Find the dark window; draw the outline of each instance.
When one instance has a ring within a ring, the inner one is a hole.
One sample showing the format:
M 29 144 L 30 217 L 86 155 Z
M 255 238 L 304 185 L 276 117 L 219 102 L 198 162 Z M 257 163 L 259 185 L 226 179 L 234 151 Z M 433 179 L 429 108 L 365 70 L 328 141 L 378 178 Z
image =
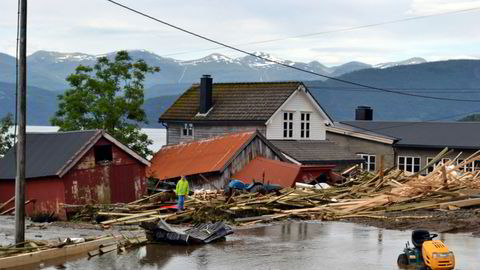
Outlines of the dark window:
M 293 136 L 293 112 L 284 112 L 283 132 L 283 137 L 286 138 L 292 138 Z
M 193 124 L 191 123 L 185 123 L 183 128 L 182 129 L 182 136 L 185 137 L 193 137 Z
M 310 136 L 310 113 L 301 113 L 301 129 L 300 127 L 301 133 L 301 138 L 309 138 Z
M 421 159 L 418 157 L 399 156 L 398 161 L 398 169 L 403 170 L 403 171 L 412 173 L 420 171 L 420 167 Z
M 99 146 L 94 146 L 94 150 L 95 160 L 96 163 L 106 163 L 113 160 L 112 147 L 111 145 L 97 145 Z
M 361 168 L 367 171 L 374 172 L 375 172 L 376 168 L 376 163 L 375 165 L 376 157 L 375 155 L 363 154 L 359 154 L 359 156 L 365 159 L 365 163 L 363 164 L 361 164 Z

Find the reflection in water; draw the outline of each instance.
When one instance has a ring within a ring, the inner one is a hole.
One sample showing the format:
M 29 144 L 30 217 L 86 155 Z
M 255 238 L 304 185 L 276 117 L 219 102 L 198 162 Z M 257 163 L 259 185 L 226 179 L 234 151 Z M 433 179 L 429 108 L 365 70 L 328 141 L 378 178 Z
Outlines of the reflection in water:
M 139 260 L 140 265 L 147 265 L 154 266 L 160 269 L 164 266 L 173 258 L 177 256 L 183 256 L 187 257 L 191 255 L 193 251 L 200 247 L 199 245 L 189 246 L 181 246 L 161 244 L 148 244 L 144 248 L 146 252 L 144 257 Z
M 321 269 L 396 269 L 396 261 L 398 254 L 402 252 L 406 241 L 410 240 L 411 231 L 393 231 L 347 223 L 334 222 L 318 223 L 302 223 L 293 222 L 284 224 L 260 227 L 252 229 L 239 229 L 224 242 L 198 246 L 175 246 L 162 244 L 150 245 L 134 250 L 122 255 L 111 253 L 89 260 L 83 259 L 65 263 L 66 270 L 101 269 L 105 270 L 116 269 L 140 269 L 144 270 L 163 269 L 196 269 L 200 270 L 241 269 L 292 269 L 296 270 Z M 480 239 L 464 235 L 443 234 L 438 238 L 443 238 L 448 246 L 453 249 L 457 257 L 457 269 L 480 269 L 480 263 L 477 258 L 480 247 Z

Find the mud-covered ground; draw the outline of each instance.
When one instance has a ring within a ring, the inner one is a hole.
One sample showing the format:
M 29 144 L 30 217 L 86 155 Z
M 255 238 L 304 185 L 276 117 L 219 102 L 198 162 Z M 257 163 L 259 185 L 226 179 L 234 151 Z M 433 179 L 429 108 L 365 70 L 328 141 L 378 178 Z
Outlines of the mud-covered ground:
M 65 222 L 41 223 L 34 223 L 28 220 L 26 220 L 25 238 L 29 240 L 58 240 L 62 241 L 67 238 L 77 238 L 90 237 L 94 236 L 98 237 L 112 234 L 117 235 L 121 234 L 127 236 L 133 236 L 144 232 L 138 227 L 134 226 L 130 226 L 127 228 L 117 227 L 107 230 L 102 229 L 99 225 L 96 225 L 87 223 Z M 15 243 L 15 223 L 14 216 L 0 216 L 0 245 L 7 245 Z
M 362 218 L 351 218 L 343 221 L 347 221 L 382 228 L 397 230 L 402 230 L 425 229 L 440 233 L 472 233 L 475 237 L 480 237 L 480 208 L 475 209 L 461 209 L 450 211 L 428 210 L 420 210 L 401 212 L 385 213 L 386 219 Z M 401 218 L 403 217 L 430 217 L 428 218 Z
M 475 209 L 461 209 L 449 211 L 427 210 L 417 210 L 413 211 L 385 213 L 386 218 L 382 219 L 372 218 L 350 218 L 341 221 L 355 223 L 387 229 L 398 230 L 429 229 L 428 230 L 439 233 L 472 233 L 475 237 L 480 237 L 480 208 Z M 99 236 L 112 233 L 117 234 L 119 233 L 128 235 L 137 233 L 143 230 L 137 226 L 115 226 L 111 229 L 105 230 L 99 225 L 89 223 L 69 222 L 39 223 L 33 223 L 27 220 L 26 223 L 26 239 L 40 240 L 63 239 L 70 237 Z M 0 216 L 0 246 L 14 243 L 14 216 Z M 275 224 L 281 224 L 289 221 L 276 221 Z M 429 217 L 427 218 L 403 218 L 405 217 Z M 252 227 L 262 226 L 260 223 Z M 177 226 L 181 228 L 186 226 Z M 237 227 L 237 229 L 246 227 Z

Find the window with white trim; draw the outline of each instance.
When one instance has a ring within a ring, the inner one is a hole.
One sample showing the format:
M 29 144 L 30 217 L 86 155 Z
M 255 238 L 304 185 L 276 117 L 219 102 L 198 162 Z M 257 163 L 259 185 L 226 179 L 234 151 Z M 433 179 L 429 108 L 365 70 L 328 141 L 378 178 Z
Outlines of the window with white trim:
M 410 172 L 412 173 L 419 172 L 420 170 L 420 161 L 421 161 L 420 157 L 406 156 L 399 156 L 398 159 L 397 168 L 406 172 Z
M 443 158 L 442 160 L 442 164 L 446 164 L 446 163 L 450 162 L 451 159 L 449 158 Z
M 471 163 L 464 164 L 463 166 L 459 167 L 459 169 L 464 171 L 467 172 L 473 172 L 474 168 L 474 162 L 469 162 Z M 466 160 L 462 159 L 457 159 L 457 165 L 463 164 L 462 163 Z
M 191 123 L 185 123 L 181 133 L 182 137 L 193 137 L 194 131 L 193 124 Z
M 283 137 L 286 138 L 293 138 L 293 112 L 284 112 L 283 117 Z
M 473 169 L 475 171 L 479 171 L 480 169 L 480 161 L 478 160 L 477 160 L 473 162 L 473 166 L 474 164 Z
M 300 137 L 303 138 L 310 138 L 310 113 L 303 113 L 302 111 L 301 115 L 300 128 Z
M 375 155 L 363 154 L 359 154 L 359 156 L 366 160 L 364 164 L 361 164 L 361 168 L 364 170 L 371 172 L 375 172 L 376 170 L 376 157 Z
M 445 164 L 451 161 L 451 159 L 449 158 L 444 158 L 440 160 L 442 161 L 438 161 L 434 164 L 433 164 L 427 168 L 427 173 L 430 173 L 434 171 L 437 167 L 438 166 Z M 427 164 L 431 162 L 434 158 L 432 157 L 427 157 Z M 463 162 L 463 160 L 461 159 L 459 160 L 457 160 L 457 165 Z M 464 166 L 465 169 L 463 170 L 466 170 L 466 166 Z M 453 163 L 452 165 L 454 165 Z M 460 169 L 462 169 L 461 167 Z M 459 162 L 460 161 L 462 162 Z M 472 165 L 473 167 L 473 164 Z
M 430 165 L 427 169 L 427 174 L 428 174 L 434 171 L 434 170 L 438 164 L 438 161 L 437 163 Z M 427 157 L 426 161 L 427 163 L 425 164 L 428 164 L 433 161 L 434 158 L 432 157 Z

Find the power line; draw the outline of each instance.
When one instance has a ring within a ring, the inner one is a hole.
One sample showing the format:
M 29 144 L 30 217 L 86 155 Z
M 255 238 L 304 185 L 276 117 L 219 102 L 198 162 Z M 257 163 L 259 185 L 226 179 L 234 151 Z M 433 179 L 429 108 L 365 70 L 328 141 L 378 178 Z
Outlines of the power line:
M 376 90 L 389 93 L 395 94 L 415 97 L 429 99 L 449 101 L 468 102 L 480 102 L 480 100 L 466 99 L 459 99 L 439 97 L 424 95 L 409 93 L 399 92 L 401 91 L 390 90 L 382 88 L 354 82 L 321 74 L 316 72 L 311 71 L 300 68 L 283 63 L 279 61 L 260 56 L 255 54 L 235 47 L 224 43 L 193 32 L 159 19 L 137 10 L 124 5 L 115 1 L 111 0 L 105 0 L 111 3 L 140 15 L 155 21 L 170 27 L 197 37 L 199 38 L 233 50 L 254 57 L 261 59 L 268 62 L 277 64 L 291 69 L 325 78 L 343 83 Z
M 428 92 L 426 93 L 447 94 L 480 94 L 480 89 L 476 89 L 474 88 L 470 89 L 466 88 L 394 88 L 398 91 L 405 93 L 423 93 Z M 337 87 L 330 87 L 326 86 L 322 87 L 314 86 L 308 86 L 309 89 L 318 89 L 322 91 L 346 92 L 359 93 L 373 92 L 374 93 L 382 93 L 377 90 L 361 88 Z
M 243 46 L 261 44 L 294 39 L 310 37 L 316 36 L 350 31 L 368 28 L 397 23 L 416 20 L 420 20 L 429 18 L 433 17 L 449 15 L 468 12 L 476 11 L 480 10 L 480 7 L 473 7 L 475 8 L 464 9 L 446 12 L 412 17 L 403 18 L 399 19 L 368 24 L 357 26 L 349 27 L 326 31 L 317 32 L 291 36 L 287 37 L 269 39 L 243 43 L 239 43 L 233 45 L 235 46 Z M 189 51 L 179 52 L 161 55 L 164 56 L 170 56 L 206 51 L 215 50 L 225 48 L 222 46 L 220 47 L 215 47 L 203 49 Z

